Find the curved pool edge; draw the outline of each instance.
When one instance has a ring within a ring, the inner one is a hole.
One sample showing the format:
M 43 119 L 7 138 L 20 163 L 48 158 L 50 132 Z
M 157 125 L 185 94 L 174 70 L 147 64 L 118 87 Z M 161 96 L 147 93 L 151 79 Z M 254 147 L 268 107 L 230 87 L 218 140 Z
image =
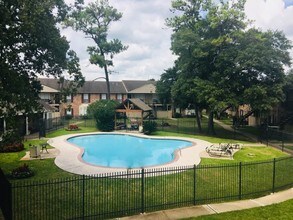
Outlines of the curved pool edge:
M 55 159 L 55 164 L 60 168 L 68 172 L 81 175 L 90 175 L 111 173 L 118 172 L 124 172 L 128 170 L 127 168 L 117 168 L 105 167 L 96 165 L 92 165 L 79 159 L 84 150 L 68 142 L 67 139 L 78 136 L 90 135 L 101 134 L 114 134 L 136 136 L 136 137 L 156 139 L 171 139 L 189 141 L 193 143 L 193 145 L 180 150 L 176 150 L 176 159 L 166 164 L 159 165 L 147 167 L 144 167 L 148 169 L 173 167 L 198 165 L 200 162 L 200 153 L 205 150 L 206 146 L 208 146 L 212 143 L 198 139 L 181 137 L 163 136 L 155 137 L 142 134 L 131 133 L 123 132 L 92 132 L 90 133 L 70 134 L 49 139 L 49 144 L 59 150 L 59 155 Z M 134 168 L 130 170 L 140 170 L 140 168 Z

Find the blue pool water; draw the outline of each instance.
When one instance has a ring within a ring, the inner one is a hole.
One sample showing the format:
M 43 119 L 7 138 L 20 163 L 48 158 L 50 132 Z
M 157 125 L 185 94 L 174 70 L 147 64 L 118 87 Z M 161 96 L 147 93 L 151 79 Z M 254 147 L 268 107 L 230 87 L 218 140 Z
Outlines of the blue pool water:
M 174 159 L 174 151 L 177 149 L 187 147 L 192 145 L 192 143 L 188 141 L 165 139 L 156 139 L 142 138 L 128 135 L 112 134 L 100 134 L 96 135 L 92 135 L 80 136 L 68 139 L 68 142 L 72 143 L 84 149 L 84 153 L 82 157 L 84 161 L 96 165 L 112 167 L 131 168 L 138 168 L 157 165 L 167 163 Z

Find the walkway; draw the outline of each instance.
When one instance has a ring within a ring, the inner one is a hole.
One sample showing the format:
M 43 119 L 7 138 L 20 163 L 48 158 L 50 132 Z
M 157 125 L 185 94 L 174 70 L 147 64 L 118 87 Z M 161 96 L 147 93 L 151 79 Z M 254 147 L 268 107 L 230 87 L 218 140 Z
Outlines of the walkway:
M 246 209 L 266 206 L 286 201 L 287 200 L 293 199 L 293 188 L 287 190 L 272 194 L 259 198 L 247 200 L 243 200 L 230 202 L 225 203 L 211 204 L 196 206 L 167 210 L 150 213 L 121 218 L 123 220 L 172 220 L 185 218 L 196 217 L 204 215 L 216 214 L 221 213 Z
M 233 132 L 235 132 L 244 136 L 252 140 L 252 141 L 259 142 L 258 138 L 255 135 L 241 131 L 240 131 L 236 129 L 235 130 L 229 125 L 225 124 L 222 122 L 218 120 L 214 119 L 214 122 L 221 126 L 222 127 L 226 130 Z

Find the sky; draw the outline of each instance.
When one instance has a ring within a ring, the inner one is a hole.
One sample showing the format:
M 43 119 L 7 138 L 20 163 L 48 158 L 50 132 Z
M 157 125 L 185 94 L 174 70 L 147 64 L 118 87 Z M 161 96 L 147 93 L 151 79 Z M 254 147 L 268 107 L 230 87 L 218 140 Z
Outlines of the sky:
M 118 38 L 123 44 L 128 46 L 127 50 L 119 54 L 115 55 L 113 60 L 114 66 L 110 68 L 110 81 L 133 80 L 145 80 L 152 79 L 159 80 L 162 73 L 168 68 L 173 67 L 176 57 L 170 49 L 171 43 L 170 39 L 172 32 L 165 24 L 165 19 L 173 15 L 170 11 L 171 5 L 171 0 L 109 0 L 110 4 L 119 11 L 123 13 L 121 20 L 113 23 L 110 25 L 109 39 Z M 288 39 L 293 42 L 293 0 L 247 0 L 245 11 L 248 18 L 254 21 L 254 26 L 265 31 L 269 29 L 283 31 Z M 87 38 L 80 32 L 76 32 L 70 29 L 63 29 L 61 32 L 70 42 L 71 49 L 75 50 L 80 60 L 81 71 L 87 80 L 92 80 L 100 77 L 104 77 L 104 71 L 97 66 L 89 64 L 89 56 L 86 50 L 88 46 L 93 45 L 92 40 Z M 68 4 L 74 0 L 66 0 Z M 293 58 L 293 49 L 290 56 Z M 86 3 L 93 0 L 85 0 Z

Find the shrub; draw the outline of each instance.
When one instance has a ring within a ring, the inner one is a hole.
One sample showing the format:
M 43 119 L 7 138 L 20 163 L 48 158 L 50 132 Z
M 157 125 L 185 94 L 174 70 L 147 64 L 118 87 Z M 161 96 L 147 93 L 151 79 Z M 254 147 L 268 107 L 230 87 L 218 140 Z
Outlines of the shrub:
M 22 142 L 22 138 L 17 132 L 13 130 L 9 130 L 2 135 L 0 143 L 0 152 L 16 152 L 20 151 L 24 149 L 24 146 Z
M 30 177 L 34 175 L 34 173 L 29 167 L 27 164 L 23 164 L 23 165 L 18 167 L 18 168 L 12 170 L 11 175 L 12 178 L 14 178 L 18 179 Z
M 157 127 L 157 123 L 154 121 L 145 121 L 143 125 L 143 132 L 144 134 L 148 134 L 148 135 L 156 131 Z
M 77 130 L 80 128 L 78 126 L 74 124 L 70 124 L 68 127 L 68 130 L 73 131 L 73 130 Z
M 101 131 L 110 131 L 114 130 L 114 127 L 115 111 L 118 104 L 116 101 L 112 100 L 99 100 L 89 105 L 87 112 L 89 116 L 93 116 L 95 119 L 97 128 Z
M 22 143 L 14 143 L 12 144 L 5 145 L 1 147 L 0 148 L 0 152 L 18 152 L 24 150 L 24 144 Z

